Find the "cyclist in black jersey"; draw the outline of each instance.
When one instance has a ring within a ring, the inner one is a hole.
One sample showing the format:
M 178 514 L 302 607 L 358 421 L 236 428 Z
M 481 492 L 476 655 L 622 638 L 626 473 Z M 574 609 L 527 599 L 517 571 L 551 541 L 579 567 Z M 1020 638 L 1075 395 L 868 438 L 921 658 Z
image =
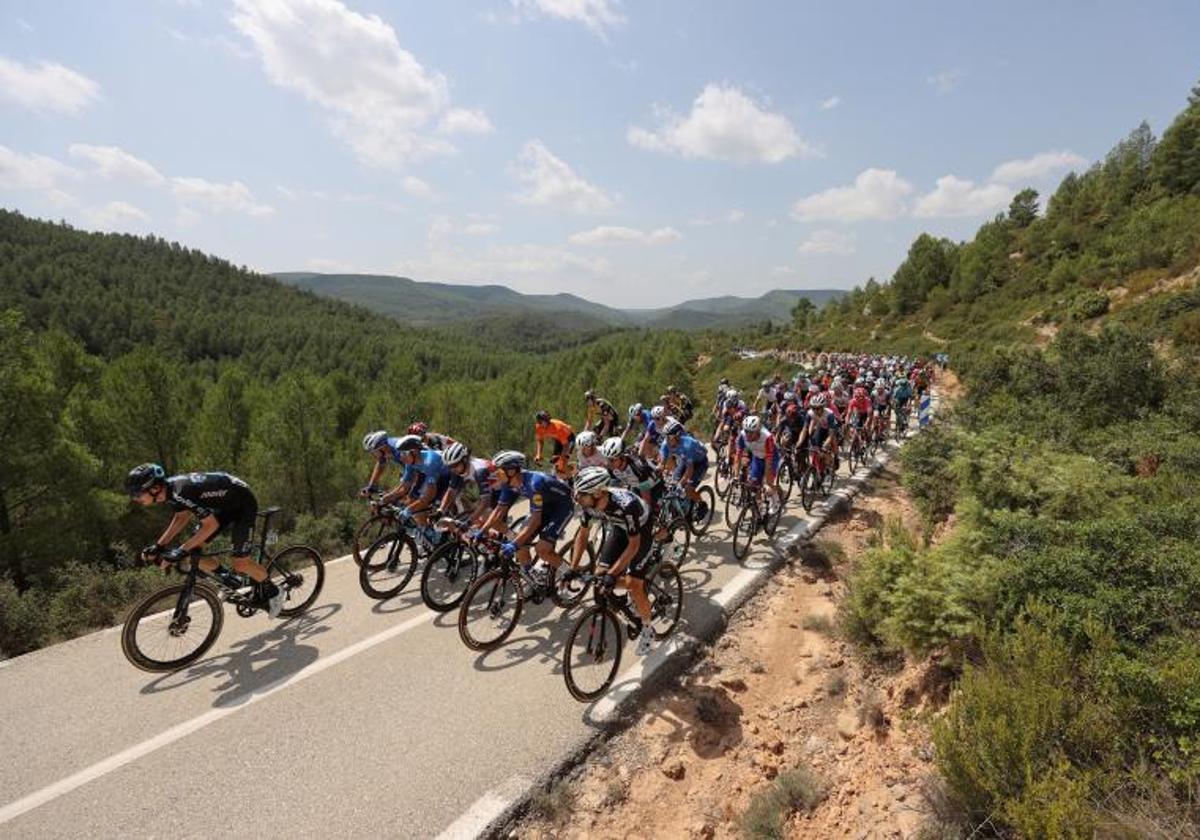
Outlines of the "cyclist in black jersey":
M 589 390 L 584 393 L 587 407 L 584 427 L 592 430 L 598 438 L 603 439 L 621 433 L 620 417 L 611 403 L 605 399 L 596 395 L 593 391 Z
M 636 492 L 654 511 L 665 490 L 665 483 L 658 471 L 632 449 L 623 445 L 623 438 L 613 437 L 605 441 L 599 448 L 600 453 L 606 458 L 609 471 L 618 485 Z
M 641 497 L 629 490 L 611 485 L 613 479 L 604 467 L 590 467 L 580 471 L 575 480 L 574 494 L 582 509 L 582 518 L 573 547 L 572 568 L 577 567 L 587 544 L 592 523 L 600 520 L 609 524 L 596 566 L 603 573 L 599 586 L 610 590 L 619 583 L 627 587 L 642 623 L 636 653 L 644 656 L 650 651 L 654 636 L 651 624 L 651 610 L 645 587 L 645 576 L 650 571 L 648 562 L 651 548 L 651 508 Z
M 233 569 L 257 582 L 259 600 L 272 618 L 277 617 L 283 604 L 283 594 L 269 578 L 266 569 L 251 557 L 253 536 L 258 507 L 256 498 L 247 484 L 239 478 L 224 472 L 194 472 L 168 477 L 160 465 L 148 463 L 133 468 L 126 478 L 126 488 L 132 500 L 141 505 L 167 504 L 175 513 L 167 527 L 156 541 L 141 551 L 143 560 L 157 560 L 164 569 L 187 559 L 219 534 L 229 530 L 232 546 L 230 553 Z M 173 549 L 166 548 L 194 517 L 200 528 L 180 546 Z M 205 572 L 215 571 L 220 561 L 215 557 L 202 557 L 197 561 Z

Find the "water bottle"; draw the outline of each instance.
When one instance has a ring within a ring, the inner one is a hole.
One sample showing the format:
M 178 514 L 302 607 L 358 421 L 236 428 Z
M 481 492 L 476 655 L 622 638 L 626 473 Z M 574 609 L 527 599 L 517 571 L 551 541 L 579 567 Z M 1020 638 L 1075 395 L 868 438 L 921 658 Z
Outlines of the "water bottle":
M 242 586 L 243 582 L 242 577 L 238 574 L 228 569 L 224 566 L 218 566 L 214 574 L 224 585 L 231 589 L 236 590 Z

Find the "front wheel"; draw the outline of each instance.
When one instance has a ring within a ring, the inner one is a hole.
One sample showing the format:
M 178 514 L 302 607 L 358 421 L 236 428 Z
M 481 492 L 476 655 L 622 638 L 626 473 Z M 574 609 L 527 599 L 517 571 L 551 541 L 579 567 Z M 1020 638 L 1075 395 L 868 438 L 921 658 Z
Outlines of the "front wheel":
M 696 490 L 701 497 L 700 502 L 693 502 L 688 522 L 688 526 L 694 536 L 700 537 L 707 531 L 711 524 L 715 511 L 716 499 L 713 489 L 707 486 L 702 486 Z M 703 509 L 699 506 L 703 504 Z
M 791 462 L 791 458 L 783 458 L 780 464 L 777 479 L 780 495 L 781 508 L 787 504 L 791 497 L 793 491 L 794 479 L 792 472 Z
M 651 626 L 657 639 L 663 640 L 674 631 L 681 615 L 683 603 L 683 583 L 678 567 L 670 561 L 662 561 L 645 581 L 646 594 L 651 606 Z
M 621 623 L 614 611 L 606 607 L 597 605 L 585 611 L 576 623 L 569 636 L 563 653 L 563 671 L 565 684 L 572 697 L 581 702 L 589 702 L 598 698 L 610 687 L 619 670 L 624 640 Z
M 722 450 L 716 455 L 717 465 L 714 478 L 714 486 L 717 496 L 723 499 L 727 497 L 729 492 L 732 481 L 732 472 L 729 463 Z
M 364 562 L 360 569 L 360 586 L 365 594 L 376 600 L 384 600 L 394 597 L 402 592 L 415 573 L 417 565 L 417 549 L 412 539 L 404 532 L 387 534 L 374 542 L 364 555 Z
M 743 560 L 748 553 L 759 523 L 759 512 L 756 504 L 751 503 L 743 506 L 733 529 L 733 552 L 736 559 Z
M 134 607 L 125 621 L 121 637 L 122 651 L 129 662 L 137 668 L 152 672 L 170 672 L 189 665 L 205 654 L 215 642 L 223 627 L 223 606 L 217 593 L 210 586 L 185 582 L 166 587 L 147 596 Z M 183 594 L 190 585 L 190 594 L 185 604 Z
M 821 480 L 818 472 L 810 465 L 805 468 L 800 477 L 801 495 L 801 503 L 806 513 L 810 512 L 816 499 L 817 493 L 819 492 Z
M 322 590 L 325 576 L 323 559 L 318 551 L 308 546 L 291 546 L 276 554 L 266 566 L 270 580 L 284 593 L 284 605 L 280 612 L 280 616 L 289 618 L 301 614 L 311 606 Z
M 481 651 L 491 650 L 502 644 L 514 630 L 523 609 L 524 595 L 512 572 L 504 569 L 496 569 L 479 577 L 468 591 L 461 604 L 458 619 L 458 627 L 461 640 L 470 650 Z

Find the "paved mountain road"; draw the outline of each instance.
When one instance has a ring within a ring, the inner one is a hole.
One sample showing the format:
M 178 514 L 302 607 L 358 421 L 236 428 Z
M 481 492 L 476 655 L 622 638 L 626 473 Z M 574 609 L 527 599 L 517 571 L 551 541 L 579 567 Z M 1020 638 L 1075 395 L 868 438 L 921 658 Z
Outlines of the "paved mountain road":
M 174 674 L 154 676 L 134 669 L 122 658 L 118 631 L 103 631 L 22 657 L 0 666 L 0 706 L 6 713 L 0 744 L 0 837 L 231 836 L 249 831 L 272 836 L 436 836 L 489 792 L 511 789 L 516 778 L 533 778 L 594 734 L 591 708 L 569 698 L 561 677 L 561 650 L 577 611 L 565 614 L 551 605 L 527 606 L 518 628 L 502 649 L 485 654 L 470 653 L 457 638 L 456 614 L 436 615 L 422 606 L 416 586 L 390 602 L 375 602 L 362 595 L 352 560 L 330 564 L 323 593 L 308 615 L 286 622 L 239 618 L 228 608 L 223 634 L 205 660 Z M 739 572 L 769 563 L 774 551 L 762 540 L 741 564 L 734 561 L 719 511 L 711 534 L 694 546 L 685 570 L 684 631 L 719 621 L 718 592 Z M 629 643 L 621 666 L 627 670 L 637 660 Z

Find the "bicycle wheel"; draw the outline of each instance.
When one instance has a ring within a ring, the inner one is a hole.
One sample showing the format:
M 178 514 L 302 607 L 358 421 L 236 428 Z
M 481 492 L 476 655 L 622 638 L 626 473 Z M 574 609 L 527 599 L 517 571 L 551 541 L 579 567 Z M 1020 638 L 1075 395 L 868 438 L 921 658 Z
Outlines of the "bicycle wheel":
M 704 505 L 703 516 L 700 515 L 701 511 L 695 501 L 688 522 L 688 526 L 694 536 L 700 537 L 707 531 L 711 524 L 715 512 L 716 499 L 713 489 L 707 486 L 701 486 L 697 491 L 701 498 L 700 504 Z
M 782 516 L 784 508 L 781 498 L 776 500 L 774 504 L 774 510 L 772 513 L 772 502 L 768 496 L 763 502 L 766 506 L 763 521 L 763 529 L 768 537 L 774 536 Z
M 223 605 L 217 593 L 209 586 L 197 583 L 193 587 L 183 616 L 177 619 L 173 616 L 187 583 L 179 583 L 164 588 L 147 596 L 135 606 L 126 619 L 121 636 L 122 651 L 129 662 L 139 669 L 152 672 L 169 672 L 189 665 L 205 654 L 215 642 L 223 626 Z
M 715 471 L 714 480 L 714 486 L 717 496 L 723 499 L 728 495 L 732 481 L 732 476 L 730 466 L 722 451 L 716 455 L 716 460 L 717 466 Z
M 361 567 L 365 550 L 377 540 L 395 528 L 395 521 L 389 516 L 377 513 L 363 522 L 355 532 L 352 543 L 352 551 L 356 564 Z
M 524 596 L 513 572 L 503 569 L 496 569 L 479 577 L 468 591 L 461 604 L 458 619 L 459 637 L 469 649 L 479 651 L 492 650 L 504 642 L 515 628 L 523 608 Z
M 806 513 L 811 511 L 813 505 L 820 487 L 820 478 L 818 474 L 810 465 L 806 465 L 800 481 L 801 485 L 801 499 L 802 505 Z
M 562 609 L 569 609 L 579 604 L 590 588 L 590 584 L 583 576 L 594 571 L 596 549 L 593 548 L 593 540 L 589 539 L 577 570 L 581 576 L 567 581 L 562 579 L 558 570 L 550 569 L 549 587 L 552 601 Z M 573 540 L 566 540 L 556 552 L 562 561 L 559 569 L 564 571 L 570 567 L 570 561 L 573 548 Z M 594 532 L 606 530 L 597 528 Z
M 563 655 L 563 671 L 565 684 L 572 697 L 581 702 L 589 702 L 601 696 L 611 685 L 619 670 L 624 639 L 621 624 L 616 614 L 607 607 L 597 605 L 591 607 L 580 616 L 569 636 Z
M 724 510 L 724 519 L 727 527 L 732 527 L 736 520 L 738 512 L 742 506 L 742 500 L 745 490 L 744 485 L 740 483 L 734 483 L 731 488 L 725 499 Z
M 449 612 L 459 605 L 478 574 L 480 563 L 478 556 L 470 546 L 455 539 L 438 547 L 426 563 L 422 572 L 420 587 L 422 602 L 435 612 Z
M 831 467 L 822 473 L 823 484 L 822 489 L 823 495 L 827 497 L 832 492 L 836 479 L 836 471 Z
M 404 532 L 392 532 L 373 543 L 364 555 L 364 561 L 359 573 L 360 585 L 364 593 L 373 599 L 384 600 L 394 597 L 402 592 L 415 573 L 418 562 L 416 545 L 411 538 Z
M 646 593 L 651 605 L 651 626 L 657 639 L 664 639 L 674 631 L 681 615 L 683 603 L 683 582 L 677 566 L 669 561 L 662 561 L 645 581 Z
M 781 461 L 779 468 L 777 479 L 780 492 L 781 509 L 787 504 L 793 491 L 794 480 L 790 458 L 784 457 Z
M 325 577 L 324 558 L 312 547 L 298 545 L 286 548 L 271 558 L 266 567 L 270 578 L 284 594 L 284 605 L 280 612 L 281 617 L 291 617 L 301 614 L 309 608 L 321 592 Z
M 665 534 L 662 540 L 664 556 L 677 565 L 682 565 L 688 554 L 691 540 L 691 533 L 690 529 L 681 516 L 677 516 L 664 527 Z
M 736 559 L 742 560 L 748 553 L 759 522 L 759 513 L 757 504 L 753 502 L 742 507 L 733 530 L 733 552 Z

